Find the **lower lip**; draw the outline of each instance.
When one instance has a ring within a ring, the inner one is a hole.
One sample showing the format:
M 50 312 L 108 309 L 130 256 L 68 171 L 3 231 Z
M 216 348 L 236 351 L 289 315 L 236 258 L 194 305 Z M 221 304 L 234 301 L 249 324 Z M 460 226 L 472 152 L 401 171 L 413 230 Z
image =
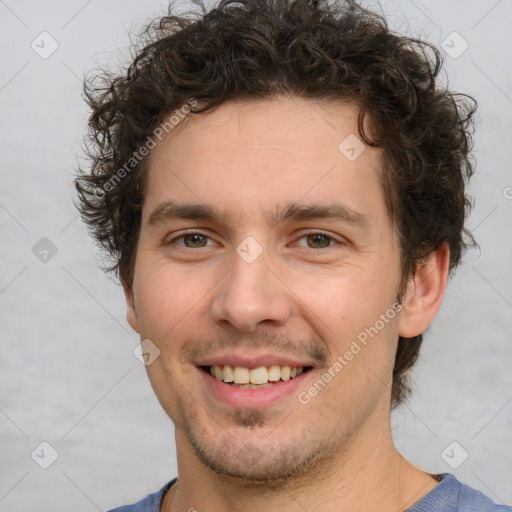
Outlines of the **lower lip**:
M 198 368 L 206 385 L 215 398 L 224 403 L 233 407 L 242 408 L 262 408 L 270 406 L 293 394 L 312 370 L 310 370 L 294 378 L 287 381 L 280 381 L 268 387 L 257 389 L 238 388 L 230 385 L 218 380 L 214 377 L 202 370 Z

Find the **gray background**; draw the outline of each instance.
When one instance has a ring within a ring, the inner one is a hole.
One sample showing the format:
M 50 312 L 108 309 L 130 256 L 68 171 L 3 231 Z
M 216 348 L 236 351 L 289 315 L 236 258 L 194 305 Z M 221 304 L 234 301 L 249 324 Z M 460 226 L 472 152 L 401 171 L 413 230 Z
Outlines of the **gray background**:
M 101 255 L 94 249 L 74 209 L 72 180 L 87 116 L 81 96 L 81 76 L 98 64 L 117 63 L 130 42 L 126 31 L 137 30 L 147 18 L 165 11 L 165 1 L 78 0 L 0 0 L 2 51 L 0 66 L 1 158 L 0 222 L 2 238 L 0 277 L 0 511 L 95 511 L 136 500 L 177 475 L 172 426 L 153 396 L 142 365 L 132 354 L 138 340 L 126 323 L 122 291 L 97 268 Z M 392 416 L 396 440 L 404 455 L 430 472 L 449 472 L 497 500 L 512 503 L 512 347 L 510 331 L 512 322 L 512 175 L 510 171 L 510 138 L 512 122 L 511 0 L 405 1 L 382 2 L 393 28 L 440 43 L 445 39 L 453 56 L 461 51 L 464 41 L 450 33 L 457 31 L 470 46 L 458 58 L 447 56 L 446 65 L 450 86 L 476 96 L 480 105 L 476 150 L 478 171 L 471 187 L 477 203 L 469 222 L 483 250 L 472 251 L 449 286 L 443 308 L 428 333 L 421 359 L 415 371 L 415 392 L 410 402 Z M 51 41 L 40 32 L 47 31 L 60 47 L 44 60 L 30 47 L 33 40 L 41 52 L 51 50 Z M 53 257 L 48 242 L 38 242 L 46 236 L 58 250 Z M 59 456 L 46 471 L 39 466 L 52 462 L 53 449 Z M 456 470 L 449 466 L 462 461 L 466 452 L 470 455 Z

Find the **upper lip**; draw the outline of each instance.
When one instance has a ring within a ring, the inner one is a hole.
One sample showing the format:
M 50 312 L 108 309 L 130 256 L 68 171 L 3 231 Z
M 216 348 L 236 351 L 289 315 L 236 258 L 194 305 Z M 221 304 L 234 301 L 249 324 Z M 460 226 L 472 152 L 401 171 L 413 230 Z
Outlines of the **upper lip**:
M 210 366 L 217 365 L 221 366 L 228 365 L 235 367 L 255 368 L 265 366 L 279 365 L 277 366 L 304 367 L 315 366 L 314 362 L 299 359 L 286 355 L 263 353 L 252 355 L 246 353 L 242 354 L 232 352 L 228 354 L 220 354 L 199 359 L 193 363 L 197 366 Z

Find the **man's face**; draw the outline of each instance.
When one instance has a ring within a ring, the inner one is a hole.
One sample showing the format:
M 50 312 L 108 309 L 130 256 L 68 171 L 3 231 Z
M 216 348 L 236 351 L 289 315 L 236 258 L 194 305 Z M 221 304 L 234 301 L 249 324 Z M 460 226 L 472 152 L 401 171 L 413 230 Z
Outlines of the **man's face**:
M 209 113 L 192 117 L 188 123 L 175 129 L 151 152 L 128 318 L 132 326 L 162 351 L 146 369 L 160 402 L 176 426 L 178 453 L 194 454 L 208 467 L 223 474 L 254 480 L 291 478 L 329 457 L 342 457 L 354 443 L 376 438 L 388 422 L 392 371 L 398 334 L 398 316 L 389 312 L 397 297 L 400 274 L 399 250 L 380 185 L 381 151 L 367 147 L 359 157 L 352 138 L 337 148 L 349 136 L 357 133 L 357 108 L 346 104 L 320 104 L 311 100 L 283 98 L 250 102 L 230 102 Z M 234 385 L 217 379 L 243 381 L 251 377 L 256 382 L 279 378 L 266 384 Z M 289 367 L 300 367 L 295 378 L 288 379 Z M 217 364 L 217 378 L 209 372 Z

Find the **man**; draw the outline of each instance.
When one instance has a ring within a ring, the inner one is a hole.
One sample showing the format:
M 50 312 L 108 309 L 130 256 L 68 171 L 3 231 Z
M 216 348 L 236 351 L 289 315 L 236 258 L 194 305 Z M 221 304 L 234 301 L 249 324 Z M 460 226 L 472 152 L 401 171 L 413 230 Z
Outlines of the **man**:
M 130 326 L 140 334 L 150 381 L 161 404 L 175 425 L 179 477 L 155 494 L 118 511 L 359 511 L 510 511 L 457 481 L 451 474 L 427 474 L 404 459 L 393 446 L 389 412 L 407 397 L 407 371 L 416 361 L 423 334 L 440 308 L 449 273 L 458 265 L 463 248 L 473 242 L 464 225 L 468 202 L 464 187 L 472 172 L 470 151 L 473 104 L 435 85 L 441 61 L 435 47 L 391 33 L 382 18 L 349 1 L 334 5 L 308 0 L 227 0 L 197 16 L 169 14 L 148 29 L 148 42 L 125 73 L 89 87 L 92 169 L 77 178 L 81 212 L 95 237 L 108 251 L 125 290 Z

